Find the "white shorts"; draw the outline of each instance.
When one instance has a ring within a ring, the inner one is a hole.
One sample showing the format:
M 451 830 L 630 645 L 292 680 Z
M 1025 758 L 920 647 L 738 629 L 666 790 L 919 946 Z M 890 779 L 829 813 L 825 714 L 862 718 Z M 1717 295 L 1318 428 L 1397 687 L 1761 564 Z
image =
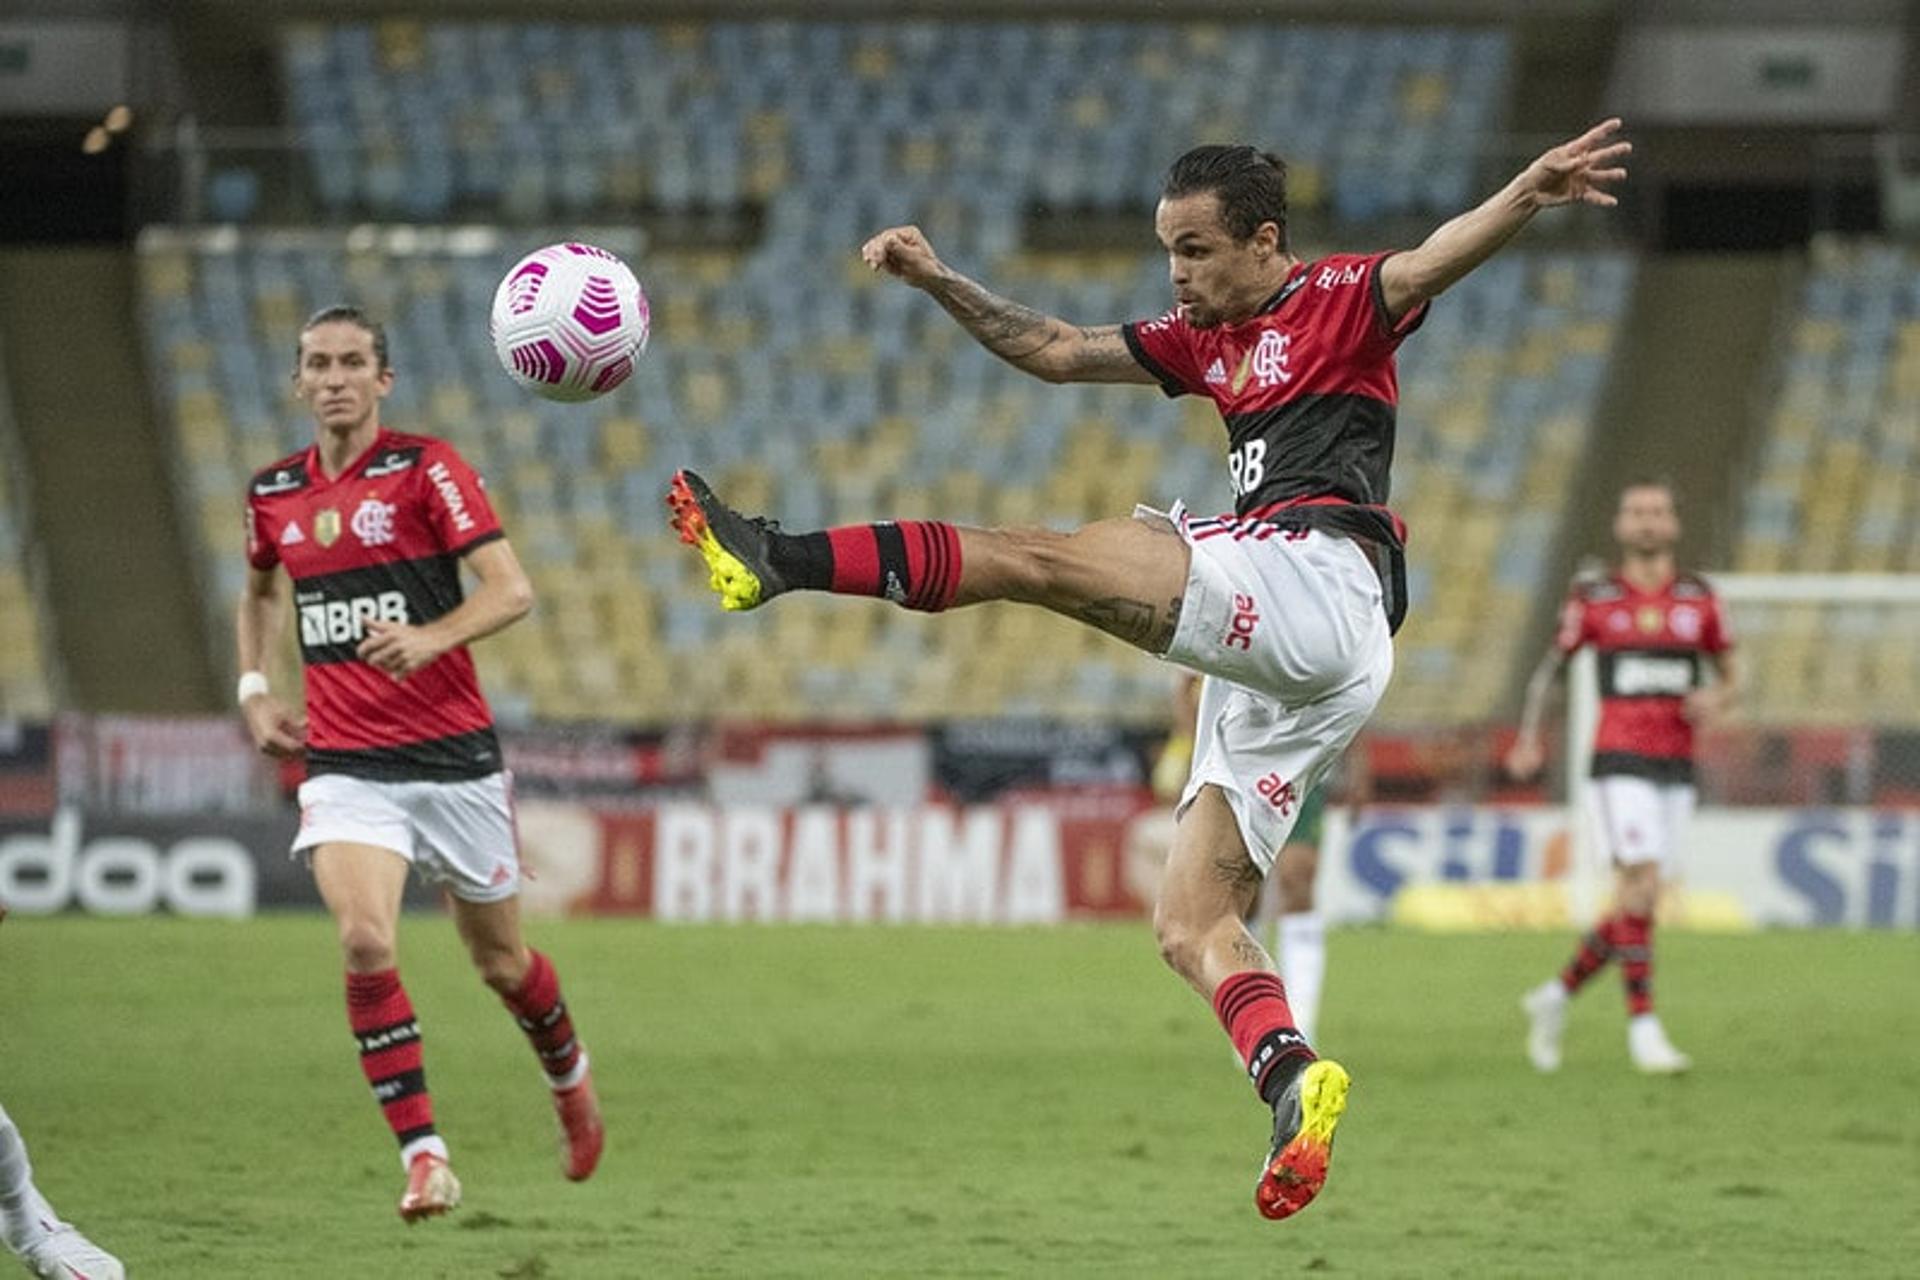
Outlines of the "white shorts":
M 1178 505 L 1170 517 L 1193 553 L 1176 635 L 1165 659 L 1204 673 L 1192 769 L 1177 810 L 1182 815 L 1205 785 L 1218 786 L 1224 792 L 1253 862 L 1265 875 L 1296 823 L 1302 801 L 1324 778 L 1376 707 L 1392 675 L 1393 655 L 1380 582 L 1364 553 L 1349 539 L 1315 530 L 1284 530 L 1272 524 L 1221 520 L 1190 520 Z
M 1642 777 L 1620 774 L 1592 778 L 1589 789 L 1590 809 L 1601 838 L 1601 846 L 1618 866 L 1652 862 L 1671 869 L 1678 840 L 1694 811 L 1697 791 L 1691 784 L 1661 784 Z
M 301 825 L 292 848 L 295 855 L 326 843 L 357 843 L 392 850 L 408 861 L 425 880 L 445 882 L 457 898 L 474 903 L 494 903 L 516 895 L 521 879 L 510 774 L 499 772 L 473 780 L 453 782 L 383 782 L 336 774 L 312 777 L 300 786 Z

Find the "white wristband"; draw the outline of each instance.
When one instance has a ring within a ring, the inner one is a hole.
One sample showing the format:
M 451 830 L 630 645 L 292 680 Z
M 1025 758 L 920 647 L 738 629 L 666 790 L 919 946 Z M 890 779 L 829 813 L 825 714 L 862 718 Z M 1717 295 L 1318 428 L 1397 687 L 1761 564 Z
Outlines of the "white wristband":
M 264 673 L 257 671 L 247 671 L 240 675 L 237 687 L 237 702 L 243 706 L 254 696 L 267 694 L 270 690 L 268 678 Z

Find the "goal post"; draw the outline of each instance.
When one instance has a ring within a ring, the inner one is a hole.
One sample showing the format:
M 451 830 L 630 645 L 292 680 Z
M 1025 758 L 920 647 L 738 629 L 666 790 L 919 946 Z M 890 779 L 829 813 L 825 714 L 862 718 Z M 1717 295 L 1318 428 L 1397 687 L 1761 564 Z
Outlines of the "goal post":
M 1728 574 L 1707 574 L 1726 615 L 1744 678 L 1743 698 L 1724 723 L 1706 727 L 1697 746 L 1702 807 L 1741 809 L 1851 806 L 1898 809 L 1920 806 L 1920 574 Z M 1565 744 L 1570 850 L 1569 913 L 1582 926 L 1595 919 L 1610 890 L 1610 868 L 1591 815 L 1589 767 L 1599 714 L 1598 660 L 1590 648 L 1579 651 L 1570 664 Z M 1684 879 L 1687 858 L 1683 840 L 1676 867 Z

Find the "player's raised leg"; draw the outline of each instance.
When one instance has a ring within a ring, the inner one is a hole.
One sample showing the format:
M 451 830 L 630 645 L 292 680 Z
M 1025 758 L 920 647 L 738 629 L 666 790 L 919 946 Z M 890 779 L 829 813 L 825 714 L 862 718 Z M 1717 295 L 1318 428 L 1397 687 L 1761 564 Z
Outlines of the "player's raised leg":
M 909 608 L 932 612 L 995 599 L 1034 604 L 1096 627 L 1157 655 L 1165 652 L 1173 640 L 1187 586 L 1190 548 L 1167 524 L 1137 519 L 1109 519 L 1066 533 L 1041 529 L 981 529 L 934 521 L 882 522 L 791 535 L 766 518 L 746 516 L 727 507 L 698 475 L 684 471 L 676 476 L 668 500 L 680 538 L 700 551 L 710 570 L 710 584 L 728 610 L 748 610 L 790 590 L 812 590 L 889 599 Z
M 81 1275 L 91 1280 L 123 1280 L 124 1264 L 59 1217 L 34 1184 L 25 1143 L 4 1107 L 0 1107 L 0 1240 L 22 1260 L 33 1275 L 64 1280 Z
M 1345 1108 L 1349 1078 L 1337 1063 L 1317 1059 L 1299 1031 L 1275 965 L 1242 923 L 1258 894 L 1263 873 L 1250 857 L 1231 808 L 1219 787 L 1205 786 L 1181 813 L 1155 916 L 1156 934 L 1163 959 L 1202 996 L 1208 998 L 1246 1066 L 1255 1091 L 1274 1111 L 1273 1139 L 1256 1188 L 1256 1205 L 1266 1218 L 1284 1218 L 1307 1206 L 1324 1184 L 1335 1128 Z
M 534 1048 L 550 1090 L 560 1127 L 562 1170 L 569 1180 L 582 1181 L 593 1174 L 604 1147 L 605 1131 L 586 1053 L 575 1032 L 554 965 L 546 955 L 527 946 L 522 937 L 517 896 L 486 904 L 453 898 L 455 923 L 483 980 L 499 995 Z
M 346 966 L 346 998 L 350 1025 L 358 1044 L 362 1068 L 398 1145 L 408 1181 L 397 1211 L 408 1223 L 447 1212 L 460 1202 L 460 1185 L 450 1169 L 448 1147 L 436 1131 L 424 1068 L 421 1030 L 397 969 L 397 922 L 409 863 L 393 849 L 346 842 L 319 844 L 312 852 L 312 868 L 321 896 L 335 919 Z

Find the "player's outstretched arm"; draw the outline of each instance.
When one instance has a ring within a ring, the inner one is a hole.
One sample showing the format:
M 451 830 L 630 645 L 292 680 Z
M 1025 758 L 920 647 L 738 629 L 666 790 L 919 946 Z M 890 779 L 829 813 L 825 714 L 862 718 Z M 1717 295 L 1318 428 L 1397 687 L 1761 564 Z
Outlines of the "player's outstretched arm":
M 264 673 L 268 665 L 268 645 L 284 628 L 286 605 L 277 570 L 250 569 L 236 613 L 236 669 L 244 673 Z M 277 758 L 293 758 L 305 750 L 306 718 L 294 714 L 264 686 L 250 689 L 243 679 L 241 709 L 254 743 L 264 753 Z
M 1539 774 L 1546 762 L 1540 731 L 1548 698 L 1568 656 L 1557 646 L 1550 646 L 1528 682 L 1518 734 L 1504 761 L 1508 774 L 1517 779 L 1529 779 Z
M 872 270 L 884 271 L 929 294 L 980 343 L 996 355 L 1024 371 L 1051 383 L 1092 382 L 1154 384 L 1158 381 L 1129 353 L 1118 324 L 1079 327 L 995 294 L 941 262 L 917 226 L 899 226 L 877 233 L 861 248 L 861 257 Z
M 463 558 L 477 580 L 476 589 L 456 608 L 430 623 L 418 625 L 374 619 L 366 623 L 366 636 L 357 649 L 359 659 L 401 681 L 454 649 L 491 635 L 522 618 L 531 610 L 534 600 L 532 585 L 507 541 L 501 537 L 474 548 Z
M 1395 321 L 1423 302 L 1437 296 L 1497 251 L 1541 209 L 1578 202 L 1611 208 L 1619 203 L 1609 188 L 1627 177 L 1623 163 L 1632 145 L 1615 137 L 1623 123 L 1616 118 L 1604 121 L 1577 138 L 1544 152 L 1504 187 L 1479 206 L 1442 224 L 1418 248 L 1388 257 L 1380 266 L 1380 279 L 1388 310 Z

